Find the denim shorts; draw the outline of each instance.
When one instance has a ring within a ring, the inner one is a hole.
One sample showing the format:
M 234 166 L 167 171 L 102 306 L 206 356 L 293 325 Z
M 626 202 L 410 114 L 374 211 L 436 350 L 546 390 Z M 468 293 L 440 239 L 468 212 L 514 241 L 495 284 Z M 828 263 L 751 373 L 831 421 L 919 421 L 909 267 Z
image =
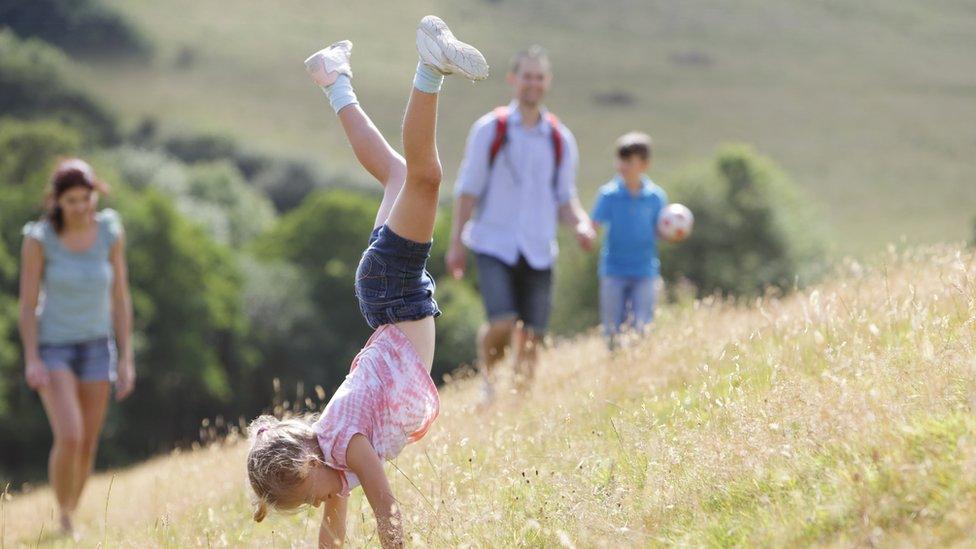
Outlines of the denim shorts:
M 516 265 L 512 266 L 491 255 L 476 253 L 476 260 L 478 275 L 478 283 L 488 318 L 492 322 L 504 319 L 515 318 L 522 321 L 526 327 L 531 329 L 537 334 L 543 334 L 547 330 L 552 300 L 552 269 L 534 269 L 527 262 L 524 257 L 520 257 Z
M 435 284 L 426 267 L 432 243 L 418 243 L 395 234 L 388 226 L 384 225 L 374 230 L 357 269 L 355 290 L 363 316 L 371 328 L 375 329 L 382 325 L 439 316 L 441 312 L 434 298 Z
M 105 337 L 76 343 L 60 344 L 39 344 L 39 356 L 49 371 L 65 369 L 72 371 L 81 382 L 109 381 L 113 383 L 116 379 L 117 361 L 116 345 L 113 338 Z

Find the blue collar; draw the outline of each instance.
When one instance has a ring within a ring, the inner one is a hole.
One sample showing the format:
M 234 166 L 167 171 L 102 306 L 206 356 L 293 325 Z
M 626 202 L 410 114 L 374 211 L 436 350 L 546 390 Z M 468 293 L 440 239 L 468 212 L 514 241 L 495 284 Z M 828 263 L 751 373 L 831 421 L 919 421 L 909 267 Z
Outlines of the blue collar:
M 641 178 L 642 184 L 638 197 L 645 197 L 651 195 L 654 183 L 650 178 L 643 174 Z M 627 196 L 632 196 L 625 182 L 621 176 L 618 174 L 613 178 L 617 185 L 617 191 Z

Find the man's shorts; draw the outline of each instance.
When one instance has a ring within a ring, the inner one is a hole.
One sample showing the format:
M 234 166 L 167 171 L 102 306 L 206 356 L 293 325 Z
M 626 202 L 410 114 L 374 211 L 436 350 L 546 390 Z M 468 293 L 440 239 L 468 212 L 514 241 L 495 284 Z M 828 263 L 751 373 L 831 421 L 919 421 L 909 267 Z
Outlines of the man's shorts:
M 41 359 L 49 371 L 64 369 L 72 371 L 80 382 L 110 381 L 114 382 L 116 378 L 117 356 L 115 341 L 109 337 L 104 337 L 93 340 L 75 343 L 61 344 L 40 344 L 38 350 Z
M 492 256 L 476 252 L 479 287 L 488 318 L 490 322 L 514 318 L 522 321 L 526 327 L 540 335 L 547 331 L 552 299 L 552 269 L 537 270 L 531 267 L 521 255 L 516 265 L 511 266 Z
M 355 291 L 362 314 L 371 328 L 375 329 L 382 325 L 421 319 L 429 316 L 438 317 L 441 313 L 433 297 L 435 288 L 434 280 L 426 270 L 426 263 L 430 255 L 432 242 L 418 243 L 395 234 L 388 226 L 384 225 L 375 229 L 371 235 L 368 248 L 364 251 L 356 273 Z

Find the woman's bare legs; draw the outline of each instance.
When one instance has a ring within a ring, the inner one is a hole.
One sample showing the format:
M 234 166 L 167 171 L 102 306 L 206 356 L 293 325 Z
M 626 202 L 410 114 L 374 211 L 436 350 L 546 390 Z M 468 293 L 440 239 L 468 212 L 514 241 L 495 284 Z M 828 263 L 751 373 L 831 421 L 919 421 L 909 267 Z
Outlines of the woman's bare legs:
M 58 502 L 60 510 L 61 527 L 68 533 L 72 530 L 71 518 L 77 503 L 76 490 L 80 468 L 80 457 L 84 439 L 84 429 L 82 413 L 78 393 L 79 382 L 74 374 L 66 369 L 50 370 L 50 382 L 40 390 L 40 396 L 52 430 L 53 444 L 49 455 L 48 472 L 49 481 Z
M 109 381 L 78 382 L 78 396 L 82 417 L 83 432 L 79 458 L 78 469 L 73 497 L 76 507 L 80 499 L 85 485 L 93 469 L 99 441 L 108 406 L 111 385 Z

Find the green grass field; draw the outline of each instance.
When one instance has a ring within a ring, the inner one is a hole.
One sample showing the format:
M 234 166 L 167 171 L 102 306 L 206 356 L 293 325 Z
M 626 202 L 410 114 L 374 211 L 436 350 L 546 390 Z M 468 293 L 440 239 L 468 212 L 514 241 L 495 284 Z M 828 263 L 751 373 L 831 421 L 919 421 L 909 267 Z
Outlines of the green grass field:
M 712 0 L 666 1 L 500 0 L 345 2 L 326 1 L 108 0 L 135 19 L 159 47 L 152 64 L 79 68 L 79 77 L 134 123 L 142 116 L 153 116 L 168 130 L 209 130 L 234 134 L 245 146 L 316 160 L 333 169 L 360 174 L 321 93 L 308 82 L 300 64 L 306 54 L 336 39 L 350 38 L 357 44 L 353 58 L 358 96 L 388 137 L 396 135 L 415 60 L 413 34 L 416 21 L 426 13 L 440 13 L 463 38 L 481 46 L 495 70 L 491 81 L 474 86 L 462 81 L 448 81 L 444 95 L 439 141 L 448 179 L 454 177 L 469 124 L 490 107 L 508 101 L 503 75 L 508 57 L 517 49 L 535 41 L 550 48 L 557 77 L 549 104 L 575 132 L 582 152 L 580 191 L 588 204 L 596 187 L 610 177 L 611 142 L 623 131 L 642 128 L 655 136 L 657 157 L 653 175 L 667 188 L 668 176 L 729 140 L 749 141 L 781 163 L 820 205 L 834 237 L 834 253 L 873 251 L 904 236 L 911 242 L 956 241 L 968 236 L 976 207 L 976 55 L 976 12 L 969 1 L 844 0 L 810 3 L 753 0 L 731 3 Z M 193 63 L 180 69 L 175 62 L 181 49 L 191 53 Z M 616 94 L 630 103 L 608 104 L 598 98 Z
M 650 338 L 611 357 L 594 335 L 563 342 L 544 352 L 537 384 L 528 396 L 503 394 L 487 412 L 475 412 L 479 385 L 472 379 L 455 380 L 442 389 L 442 414 L 426 438 L 404 450 L 387 472 L 402 507 L 407 538 L 414 547 L 731 547 L 855 546 L 860 547 L 976 547 L 976 330 L 976 256 L 953 247 L 884 255 L 869 264 L 848 262 L 831 281 L 785 298 L 766 298 L 746 307 L 711 300 L 663 308 Z M 232 438 L 207 448 L 160 457 L 128 469 L 101 473 L 92 480 L 78 519 L 84 534 L 80 547 L 308 547 L 316 534 L 319 515 L 313 510 L 252 523 L 247 503 L 243 469 L 246 444 Z M 52 494 L 45 488 L 0 499 L 0 547 L 51 541 L 53 546 L 74 546 L 51 535 L 55 523 Z M 377 546 L 371 511 L 358 490 L 350 503 L 349 547 Z

